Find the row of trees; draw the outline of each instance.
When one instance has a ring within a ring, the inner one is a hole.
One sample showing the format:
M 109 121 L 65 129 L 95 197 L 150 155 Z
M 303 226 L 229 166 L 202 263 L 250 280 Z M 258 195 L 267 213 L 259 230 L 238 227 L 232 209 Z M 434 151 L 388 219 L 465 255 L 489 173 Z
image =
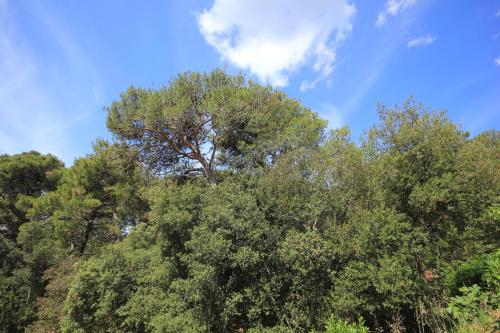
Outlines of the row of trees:
M 347 127 L 326 132 L 326 121 L 281 92 L 217 70 L 209 74 L 184 73 L 159 90 L 131 88 L 108 108 L 107 126 L 114 135 L 114 142 L 97 141 L 93 153 L 78 160 L 68 169 L 55 157 L 34 152 L 0 156 L 0 326 L 4 332 L 253 332 L 354 332 L 383 331 L 433 332 L 494 330 L 498 316 L 500 270 L 499 231 L 499 133 L 491 130 L 472 138 L 440 112 L 432 112 L 411 100 L 394 108 L 378 105 L 379 120 L 358 143 L 351 140 Z

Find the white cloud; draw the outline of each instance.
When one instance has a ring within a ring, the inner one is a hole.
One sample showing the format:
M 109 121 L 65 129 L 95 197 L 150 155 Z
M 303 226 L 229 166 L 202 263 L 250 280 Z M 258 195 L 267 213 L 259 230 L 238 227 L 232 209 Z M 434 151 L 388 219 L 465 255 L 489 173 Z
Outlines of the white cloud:
M 495 64 L 498 66 L 500 66 L 500 57 L 498 57 L 494 59 Z
M 217 50 L 223 59 L 240 68 L 247 69 L 262 81 L 277 86 L 287 86 L 290 73 L 305 65 L 311 65 L 316 75 L 315 79 L 303 82 L 302 89 L 306 90 L 314 87 L 319 80 L 326 78 L 332 74 L 336 57 L 336 51 L 352 30 L 352 22 L 356 11 L 355 6 L 347 0 L 260 0 L 250 1 L 228 0 L 215 0 L 213 6 L 199 15 L 198 22 L 200 30 L 207 42 Z
M 416 0 L 388 0 L 385 5 L 385 8 L 379 14 L 375 23 L 375 27 L 381 27 L 386 24 L 387 20 L 390 16 L 395 16 L 404 11 L 410 7 L 415 4 Z
M 416 47 L 426 46 L 431 44 L 435 42 L 436 38 L 435 36 L 429 35 L 425 35 L 427 36 L 423 36 L 410 40 L 407 45 L 409 48 Z
M 500 8 L 496 13 L 495 15 L 496 17 L 500 17 Z
M 314 88 L 319 80 L 320 79 L 316 79 L 311 81 L 307 80 L 302 81 L 299 89 L 303 92 Z

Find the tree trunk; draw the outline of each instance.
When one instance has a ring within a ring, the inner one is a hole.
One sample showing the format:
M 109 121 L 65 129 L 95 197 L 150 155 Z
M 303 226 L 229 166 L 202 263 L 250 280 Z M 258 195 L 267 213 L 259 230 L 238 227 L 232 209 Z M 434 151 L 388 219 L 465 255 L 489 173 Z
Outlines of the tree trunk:
M 211 186 L 213 186 L 217 185 L 217 183 L 216 174 L 212 171 L 207 171 L 206 174 L 208 181 Z
M 202 159 L 199 161 L 203 168 L 207 179 L 210 185 L 213 186 L 217 185 L 217 179 L 216 174 L 211 165 L 204 160 Z
M 93 227 L 93 223 L 91 221 L 87 221 L 85 228 L 84 237 L 81 244 L 80 243 L 79 254 L 81 256 L 83 256 L 84 252 L 85 252 L 86 246 L 90 237 Z

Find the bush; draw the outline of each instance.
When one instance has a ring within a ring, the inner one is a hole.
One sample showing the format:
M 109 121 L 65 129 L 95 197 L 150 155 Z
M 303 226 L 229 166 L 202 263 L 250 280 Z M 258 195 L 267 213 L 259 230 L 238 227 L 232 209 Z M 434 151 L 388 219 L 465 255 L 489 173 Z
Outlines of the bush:
M 471 260 L 461 265 L 452 276 L 451 293 L 460 284 L 464 285 L 458 288 L 458 294 L 452 297 L 447 309 L 450 314 L 456 321 L 455 332 L 483 332 L 492 331 L 500 329 L 499 324 L 500 314 L 498 310 L 499 306 L 500 282 L 500 251 L 497 251 Z M 478 282 L 470 285 L 471 282 Z
M 357 323 L 350 324 L 346 321 L 337 319 L 332 316 L 327 322 L 325 328 L 326 329 L 325 333 L 369 333 L 368 327 L 364 326 L 364 321 L 360 318 Z

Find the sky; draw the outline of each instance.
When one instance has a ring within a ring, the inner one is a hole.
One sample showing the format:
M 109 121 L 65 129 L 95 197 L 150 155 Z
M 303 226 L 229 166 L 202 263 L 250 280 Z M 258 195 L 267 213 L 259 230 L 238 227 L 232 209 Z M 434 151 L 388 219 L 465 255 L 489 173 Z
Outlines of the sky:
M 0 154 L 11 154 L 32 150 L 55 154 L 70 166 L 76 158 L 92 153 L 92 144 L 98 138 L 112 139 L 105 125 L 106 117 L 105 107 L 116 101 L 129 86 L 156 88 L 166 85 L 179 73 L 187 71 L 208 71 L 221 67 L 232 73 L 242 72 L 250 79 L 281 89 L 328 120 L 330 128 L 349 126 L 356 141 L 377 120 L 376 105 L 381 102 L 390 106 L 402 103 L 411 96 L 433 110 L 447 110 L 450 118 L 473 135 L 489 129 L 500 129 L 500 0 L 459 1 L 455 0 L 179 0 L 105 0 L 0 0 Z

